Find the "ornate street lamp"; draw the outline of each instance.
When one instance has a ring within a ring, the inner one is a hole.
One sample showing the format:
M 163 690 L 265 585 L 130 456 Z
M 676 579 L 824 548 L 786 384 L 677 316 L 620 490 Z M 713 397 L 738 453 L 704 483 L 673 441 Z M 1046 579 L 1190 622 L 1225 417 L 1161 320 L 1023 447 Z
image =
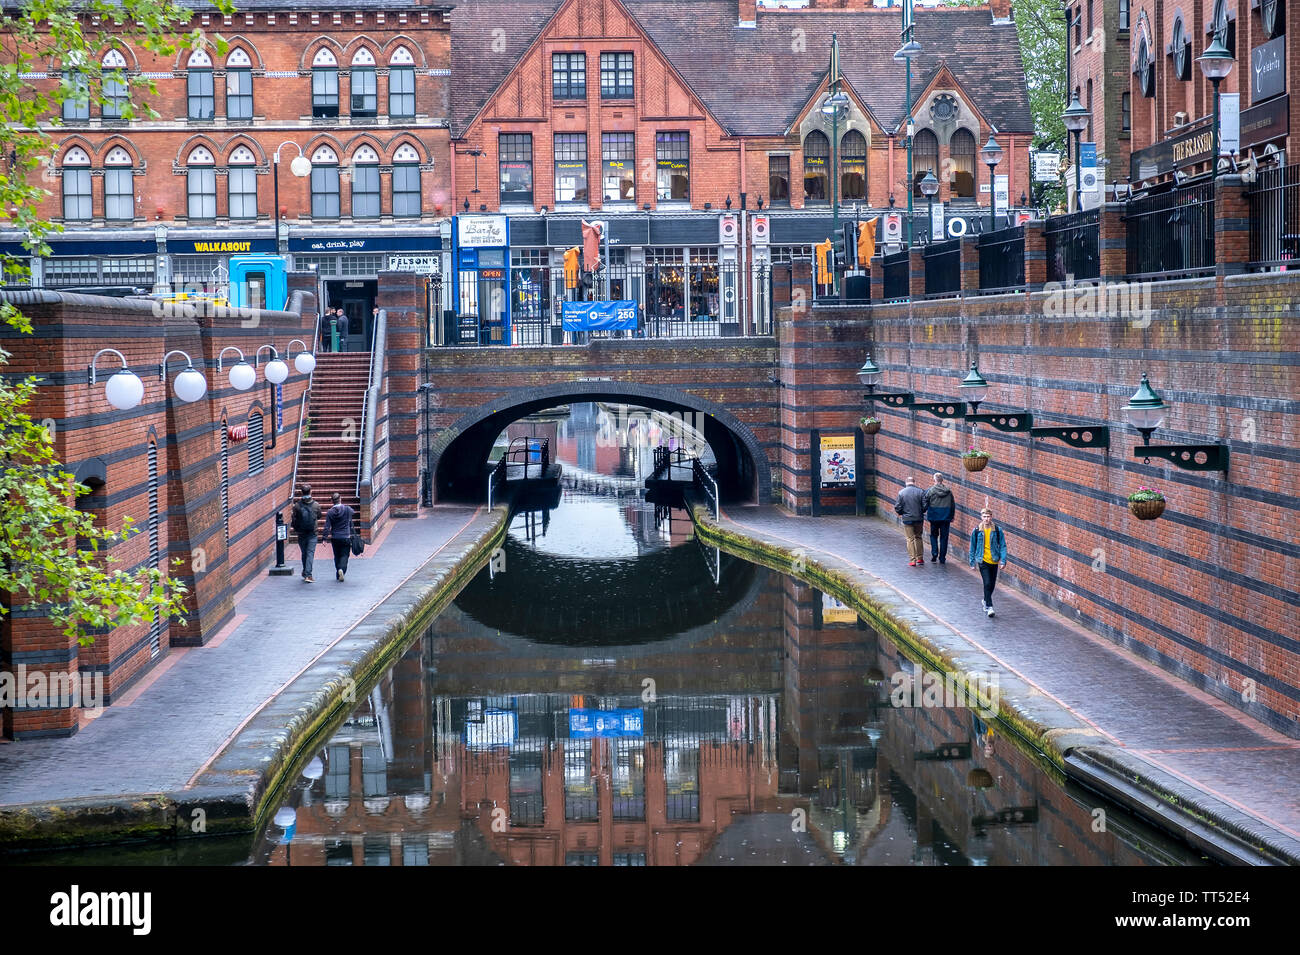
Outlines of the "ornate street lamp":
M 913 396 L 911 393 L 876 393 L 876 387 L 882 376 L 882 371 L 873 361 L 869 353 L 864 364 L 856 374 L 861 383 L 867 387 L 868 392 L 863 399 L 872 402 L 878 400 L 895 407 L 904 407 L 910 404 Z
M 1074 160 L 1075 176 L 1075 211 L 1082 209 L 1081 202 L 1080 138 L 1083 131 L 1087 127 L 1090 117 L 1090 112 L 1080 103 L 1077 90 L 1073 93 L 1070 103 L 1061 118 L 1069 134 L 1075 140 L 1075 156 Z
M 939 182 L 932 169 L 928 171 L 919 184 L 922 192 L 928 199 L 928 220 L 925 234 L 927 243 L 933 239 L 933 200 L 939 188 Z
M 913 39 L 913 17 L 912 0 L 904 0 L 902 8 L 903 13 L 902 46 L 892 55 L 895 62 L 904 62 L 906 66 L 906 133 L 908 214 L 905 239 L 909 247 L 912 243 L 914 177 L 913 158 L 914 120 L 912 110 L 911 80 L 912 76 L 912 59 L 922 53 L 922 46 Z
M 995 227 L 996 197 L 996 190 L 994 180 L 994 170 L 1003 158 L 1003 149 L 997 142 L 991 132 L 988 139 L 980 152 L 984 163 L 989 167 L 990 205 L 989 231 L 993 231 Z
M 1216 33 L 1210 45 L 1197 60 L 1203 74 L 1212 83 L 1213 91 L 1212 149 L 1211 162 L 1211 182 L 1217 179 L 1219 151 L 1220 100 L 1219 89 L 1220 83 L 1229 75 L 1235 62 L 1233 55 L 1225 46 L 1220 34 Z
M 278 253 L 280 249 L 280 205 L 278 195 L 278 175 L 280 163 L 280 151 L 286 146 L 292 146 L 298 150 L 298 155 L 290 161 L 290 172 L 297 178 L 306 178 L 312 172 L 312 164 L 298 144 L 291 141 L 285 141 L 278 146 L 273 156 L 273 187 L 275 234 L 275 247 Z
M 1140 385 L 1123 410 L 1131 424 L 1143 435 L 1144 446 L 1134 448 L 1134 457 L 1141 457 L 1148 463 L 1153 456 L 1164 459 L 1185 470 L 1218 470 L 1226 472 L 1228 468 L 1229 452 L 1227 445 L 1184 445 L 1150 446 L 1151 434 L 1162 425 L 1168 407 L 1150 385 L 1148 377 L 1144 372 Z

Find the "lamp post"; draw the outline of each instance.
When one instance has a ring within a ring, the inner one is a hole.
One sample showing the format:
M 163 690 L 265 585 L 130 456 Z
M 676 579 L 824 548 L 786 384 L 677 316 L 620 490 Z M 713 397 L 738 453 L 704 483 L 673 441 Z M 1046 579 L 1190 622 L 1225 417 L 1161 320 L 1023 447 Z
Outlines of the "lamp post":
M 989 168 L 990 201 L 989 232 L 995 231 L 996 197 L 996 190 L 994 178 L 994 169 L 1000 163 L 1004 152 L 991 133 L 988 140 L 981 150 L 981 156 L 984 162 Z
M 1082 208 L 1081 201 L 1080 138 L 1083 130 L 1087 127 L 1090 117 L 1090 112 L 1080 102 L 1077 91 L 1075 91 L 1067 108 L 1062 115 L 1063 122 L 1069 134 L 1075 141 L 1074 167 L 1075 171 L 1075 199 L 1073 211 L 1078 211 Z
M 926 239 L 927 243 L 933 239 L 933 199 L 939 188 L 939 182 L 932 170 L 928 170 L 919 185 L 923 194 L 928 198 L 928 221 L 926 231 Z
M 275 247 L 278 253 L 280 249 L 280 209 L 278 183 L 278 174 L 280 163 L 280 151 L 287 145 L 292 146 L 298 150 L 298 155 L 291 160 L 290 171 L 297 178 L 306 178 L 312 172 L 312 164 L 298 144 L 292 141 L 285 141 L 278 146 L 273 156 L 273 176 L 275 239 Z
M 1219 153 L 1220 98 L 1219 91 L 1220 82 L 1229 75 L 1235 62 L 1232 54 L 1224 44 L 1220 33 L 1216 33 L 1210 45 L 1197 60 L 1203 74 L 1212 83 L 1213 91 L 1212 149 L 1211 162 L 1211 182 L 1217 180 Z
M 902 7 L 904 20 L 901 37 L 903 45 L 892 55 L 895 61 L 905 62 L 906 66 L 906 142 L 908 181 L 907 185 L 908 213 L 905 240 L 909 247 L 912 242 L 912 228 L 914 183 L 913 154 L 914 123 L 912 111 L 911 80 L 912 73 L 911 60 L 921 52 L 922 48 L 913 38 L 913 17 L 912 0 L 905 0 Z
M 830 117 L 832 125 L 832 160 L 829 178 L 831 190 L 830 200 L 832 212 L 832 236 L 838 233 L 838 179 L 839 175 L 838 162 L 838 119 L 850 102 L 848 95 L 839 89 L 840 83 L 838 45 L 837 34 L 833 33 L 828 78 L 828 95 L 821 107 L 823 114 Z M 834 292 L 838 294 L 838 269 L 832 269 L 832 287 Z

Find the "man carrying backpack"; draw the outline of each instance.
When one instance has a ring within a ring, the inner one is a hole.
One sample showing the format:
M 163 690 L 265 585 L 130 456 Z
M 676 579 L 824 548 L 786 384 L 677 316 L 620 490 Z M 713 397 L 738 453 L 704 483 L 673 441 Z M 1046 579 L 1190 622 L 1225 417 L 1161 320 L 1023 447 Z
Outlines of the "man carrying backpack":
M 352 545 L 353 529 L 352 524 L 354 512 L 350 506 L 341 503 L 341 495 L 335 491 L 332 495 L 332 506 L 326 513 L 326 535 L 331 542 L 336 570 L 336 580 L 340 582 L 344 581 Z
M 297 535 L 302 561 L 302 580 L 309 583 L 315 582 L 312 575 L 315 549 L 317 545 L 318 524 L 321 512 L 321 506 L 311 498 L 311 485 L 303 484 L 299 500 L 293 507 L 291 526 Z
M 954 496 L 950 488 L 943 483 L 943 474 L 936 472 L 933 476 L 934 483 L 926 492 L 927 518 L 930 523 L 931 562 L 946 563 L 950 526 L 955 510 Z

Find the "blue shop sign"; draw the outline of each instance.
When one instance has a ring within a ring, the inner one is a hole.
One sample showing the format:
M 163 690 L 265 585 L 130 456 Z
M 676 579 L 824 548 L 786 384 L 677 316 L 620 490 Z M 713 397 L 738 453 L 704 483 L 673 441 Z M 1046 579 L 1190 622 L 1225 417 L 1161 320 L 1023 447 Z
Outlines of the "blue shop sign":
M 289 251 L 320 254 L 356 252 L 409 251 L 424 252 L 441 250 L 441 236 L 431 233 L 423 236 L 291 237 L 288 243 Z
M 611 330 L 635 330 L 638 326 L 638 309 L 636 301 L 626 300 L 618 300 L 603 302 L 582 302 L 566 301 L 562 303 L 562 328 L 571 331 Z
M 136 255 L 157 255 L 158 245 L 157 240 L 152 237 L 146 239 L 130 240 L 107 237 L 93 240 L 49 241 L 53 256 L 113 256 Z
M 643 737 L 643 711 L 638 709 L 599 710 L 584 709 L 569 709 L 569 737 L 574 739 L 620 737 Z

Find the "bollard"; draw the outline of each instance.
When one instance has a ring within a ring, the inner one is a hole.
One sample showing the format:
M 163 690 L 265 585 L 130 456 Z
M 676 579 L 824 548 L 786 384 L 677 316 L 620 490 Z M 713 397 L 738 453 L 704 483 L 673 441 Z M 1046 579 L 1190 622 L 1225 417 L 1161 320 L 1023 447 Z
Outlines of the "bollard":
M 268 570 L 269 575 L 281 576 L 292 575 L 293 569 L 285 564 L 285 546 L 288 535 L 288 526 L 284 522 L 282 512 L 277 510 L 275 514 L 275 548 L 276 564 Z

